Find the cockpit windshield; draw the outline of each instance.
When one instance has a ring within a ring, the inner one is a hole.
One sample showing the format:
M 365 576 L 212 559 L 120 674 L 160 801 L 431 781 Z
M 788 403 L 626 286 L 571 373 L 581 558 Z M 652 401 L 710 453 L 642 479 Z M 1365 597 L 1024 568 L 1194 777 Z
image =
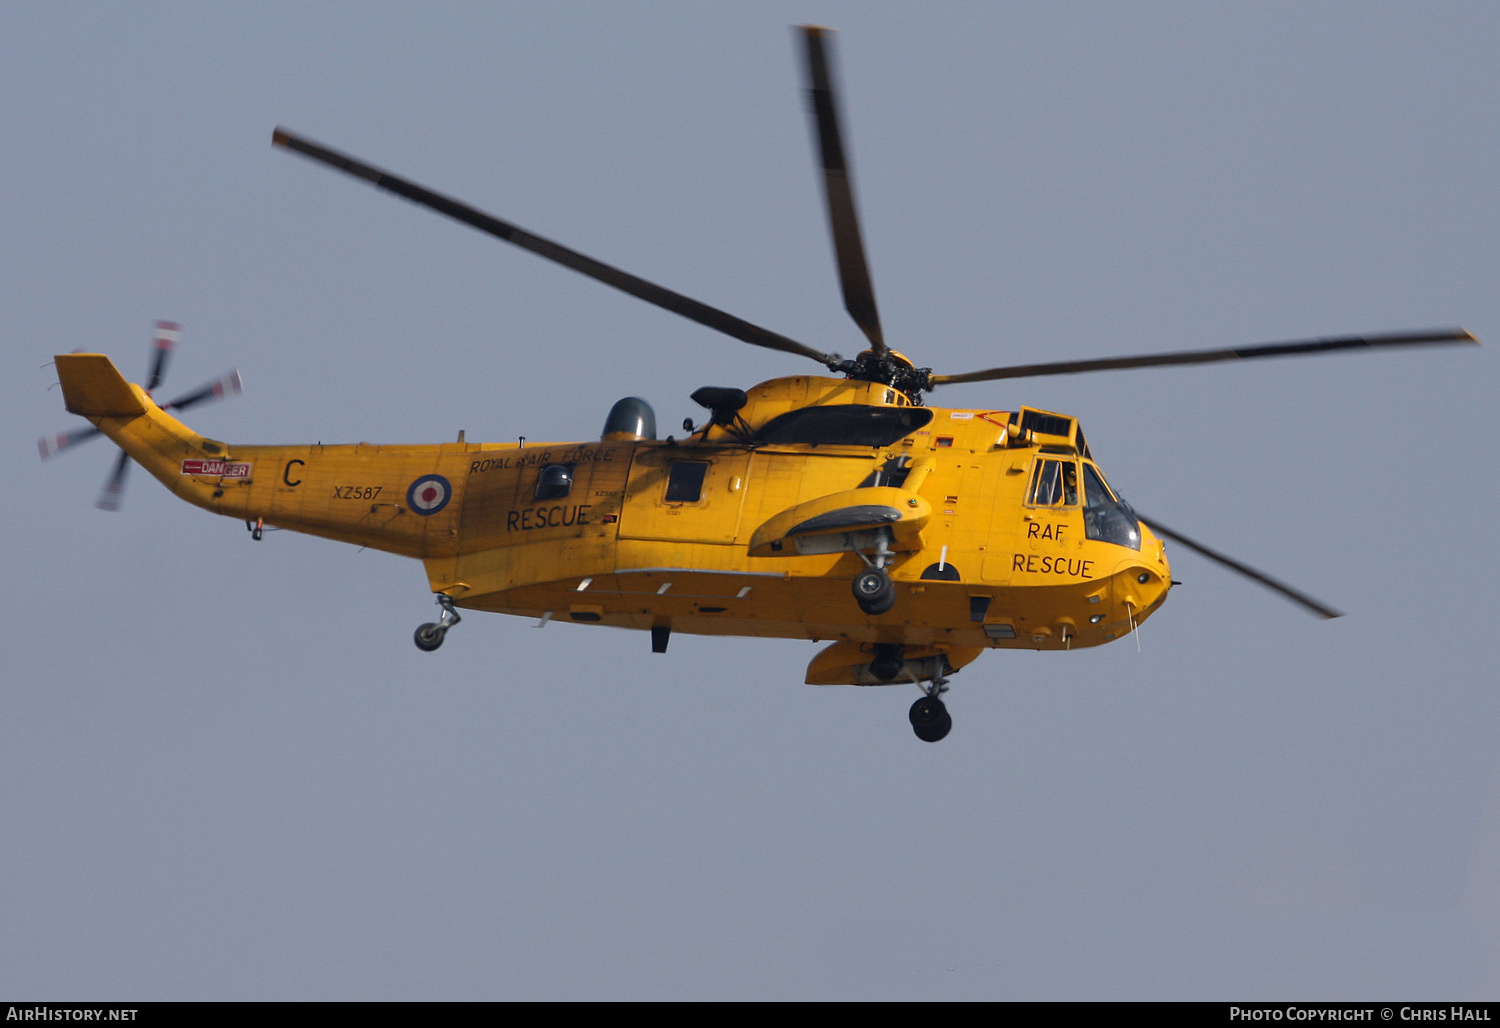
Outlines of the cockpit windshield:
M 1117 544 L 1139 551 L 1141 543 L 1141 534 L 1138 516 L 1127 502 L 1111 493 L 1097 469 L 1090 462 L 1083 462 L 1084 489 L 1084 517 L 1086 538 Z

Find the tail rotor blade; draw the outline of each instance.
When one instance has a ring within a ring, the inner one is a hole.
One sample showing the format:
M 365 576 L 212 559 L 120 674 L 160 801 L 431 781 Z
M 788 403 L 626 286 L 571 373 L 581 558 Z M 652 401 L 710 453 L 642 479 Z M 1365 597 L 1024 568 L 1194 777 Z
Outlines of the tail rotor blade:
M 71 447 L 101 434 L 101 429 L 89 426 L 70 431 L 42 437 L 38 441 L 40 454 L 43 459 L 49 459 L 61 451 Z
M 152 393 L 162 382 L 168 362 L 179 338 L 180 326 L 173 322 L 159 321 L 155 325 L 154 348 L 152 363 L 145 389 L 148 394 Z
M 1215 562 L 1278 593 L 1317 616 L 1329 619 L 1343 616 L 1342 612 L 1336 610 L 1300 591 L 1258 570 L 1168 528 L 1156 520 L 1142 517 L 1142 521 L 1154 532 L 1182 545 Z
M 236 369 L 213 380 L 206 384 L 163 405 L 162 410 L 184 410 L 208 401 L 218 400 L 240 393 L 242 389 L 242 380 Z
M 126 477 L 130 462 L 129 454 L 121 450 L 112 472 L 95 504 L 100 509 L 113 512 L 120 509 Z

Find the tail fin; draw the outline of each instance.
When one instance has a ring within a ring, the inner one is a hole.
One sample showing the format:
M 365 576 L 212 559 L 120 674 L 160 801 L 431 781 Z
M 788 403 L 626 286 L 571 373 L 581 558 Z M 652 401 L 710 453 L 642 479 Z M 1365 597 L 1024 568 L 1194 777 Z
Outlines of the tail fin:
M 107 509 L 117 509 L 124 472 L 129 466 L 128 455 L 181 498 L 210 510 L 219 510 L 223 491 L 218 478 L 188 474 L 188 461 L 223 463 L 228 459 L 228 445 L 202 437 L 165 411 L 140 386 L 127 382 L 109 358 L 101 354 L 69 354 L 56 357 L 56 366 L 68 411 L 88 418 L 123 451 L 98 505 Z M 204 397 L 215 396 L 215 390 L 200 390 Z
M 147 407 L 141 392 L 126 381 L 106 355 L 83 353 L 56 356 L 56 364 L 67 410 L 89 418 L 108 417 L 131 418 L 146 413 Z

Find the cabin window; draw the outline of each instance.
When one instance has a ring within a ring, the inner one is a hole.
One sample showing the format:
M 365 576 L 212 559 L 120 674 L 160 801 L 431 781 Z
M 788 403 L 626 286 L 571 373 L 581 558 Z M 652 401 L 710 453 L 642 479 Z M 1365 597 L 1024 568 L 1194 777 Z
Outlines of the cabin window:
M 1141 538 L 1138 516 L 1126 501 L 1113 495 L 1093 464 L 1085 463 L 1083 467 L 1085 500 L 1084 507 L 1085 534 L 1087 538 L 1117 544 L 1139 551 Z
M 544 467 L 539 475 L 534 495 L 537 500 L 559 499 L 568 496 L 572 487 L 574 466 L 570 464 L 552 464 Z
M 708 462 L 696 462 L 681 461 L 671 464 L 665 498 L 667 503 L 693 503 L 700 501 L 704 480 L 709 466 Z
M 1035 506 L 1076 506 L 1078 502 L 1077 475 L 1076 466 L 1072 460 L 1049 458 L 1039 458 L 1036 463 L 1026 503 Z

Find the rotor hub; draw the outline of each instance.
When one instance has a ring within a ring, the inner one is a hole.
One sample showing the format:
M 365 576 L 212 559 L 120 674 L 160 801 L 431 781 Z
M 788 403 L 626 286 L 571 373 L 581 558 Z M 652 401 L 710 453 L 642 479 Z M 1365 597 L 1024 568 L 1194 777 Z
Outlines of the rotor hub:
M 840 361 L 833 369 L 852 379 L 875 382 L 889 386 L 901 392 L 916 406 L 922 406 L 922 394 L 931 387 L 931 368 L 916 368 L 911 361 L 899 352 L 887 349 L 878 350 L 870 349 L 862 352 L 853 359 Z

